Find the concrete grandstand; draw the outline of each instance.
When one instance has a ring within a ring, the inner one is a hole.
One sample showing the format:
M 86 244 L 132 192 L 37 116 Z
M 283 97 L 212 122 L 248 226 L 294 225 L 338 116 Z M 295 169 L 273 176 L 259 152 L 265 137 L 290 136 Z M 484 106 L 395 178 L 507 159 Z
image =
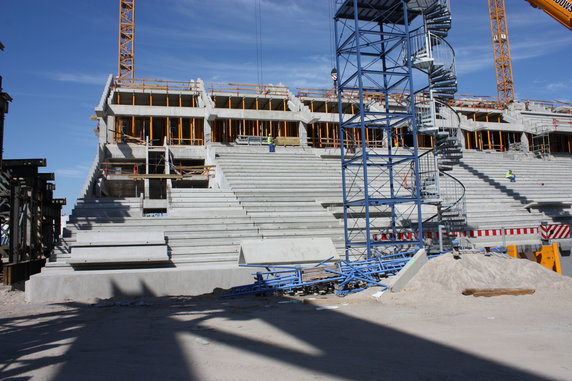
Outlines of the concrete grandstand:
M 200 80 L 185 82 L 116 80 L 110 76 L 96 109 L 99 124 L 97 153 L 60 244 L 41 273 L 32 277 L 26 290 L 28 301 L 36 301 L 111 297 L 117 289 L 134 294 L 145 292 L 155 295 L 194 294 L 249 281 L 248 272 L 236 266 L 241 240 L 255 238 L 330 237 L 341 255 L 344 250 L 343 213 L 340 209 L 341 197 L 339 122 L 337 98 L 332 90 L 299 89 L 295 92 L 282 85 L 205 84 Z M 438 123 L 455 124 L 445 118 L 459 118 L 463 156 L 450 172 L 464 187 L 464 221 L 458 231 L 467 237 L 466 244 L 478 247 L 507 244 L 540 244 L 539 224 L 569 224 L 572 220 L 572 196 L 564 191 L 572 182 L 572 109 L 570 105 L 531 101 L 516 102 L 503 109 L 487 97 L 458 97 L 447 104 L 454 112 L 441 112 Z M 357 110 L 353 94 L 343 94 L 343 118 L 350 118 Z M 419 134 L 419 145 L 422 152 L 433 147 L 432 137 Z M 434 205 L 423 206 L 423 220 L 437 213 Z M 276 153 L 268 153 L 267 135 L 273 136 L 277 145 Z M 518 176 L 515 184 L 505 180 L 504 175 L 509 168 Z M 480 236 L 474 232 L 498 229 L 503 233 Z M 430 220 L 425 227 L 426 234 L 437 230 Z M 384 224 L 384 215 L 379 215 L 380 230 Z M 378 100 L 373 97 L 369 101 L 373 108 Z M 372 136 L 369 144 L 376 144 L 376 137 Z

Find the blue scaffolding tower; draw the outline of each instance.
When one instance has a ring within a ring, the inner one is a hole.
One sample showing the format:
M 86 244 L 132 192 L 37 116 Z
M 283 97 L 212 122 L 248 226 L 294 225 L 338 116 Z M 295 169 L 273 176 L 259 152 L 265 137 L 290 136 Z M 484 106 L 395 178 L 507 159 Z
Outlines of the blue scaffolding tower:
M 335 79 L 340 119 L 340 135 L 343 193 L 346 259 L 351 260 L 367 259 L 422 247 L 422 221 L 417 134 L 417 129 L 412 61 L 411 22 L 420 12 L 411 8 L 407 0 L 337 0 L 335 17 L 336 71 L 332 73 Z M 344 104 L 354 103 L 360 111 L 352 115 L 343 114 Z

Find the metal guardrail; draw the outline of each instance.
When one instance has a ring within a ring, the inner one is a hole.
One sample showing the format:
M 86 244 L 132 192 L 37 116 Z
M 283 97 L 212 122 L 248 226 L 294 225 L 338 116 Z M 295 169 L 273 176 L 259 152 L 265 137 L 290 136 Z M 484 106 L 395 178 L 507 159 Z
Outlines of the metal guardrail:
M 263 145 L 268 144 L 267 141 L 267 137 L 262 136 L 246 135 L 238 135 L 236 139 L 235 138 L 235 143 L 241 145 Z
M 145 166 L 145 162 L 102 162 L 99 169 L 104 177 L 106 178 L 110 175 L 131 175 L 140 173 L 139 166 Z
M 246 84 L 230 83 L 226 84 L 214 83 L 209 83 L 207 87 L 209 93 L 212 95 L 216 93 L 230 94 L 238 96 L 241 95 L 253 95 L 269 97 L 288 97 L 289 91 L 287 87 L 283 86 L 268 85 Z
M 190 166 L 177 165 L 173 164 L 170 167 L 171 171 L 178 175 L 185 177 L 196 176 L 210 176 L 214 173 L 215 165 Z
M 199 92 L 199 86 L 197 82 L 191 81 L 171 81 L 155 79 L 121 79 L 115 78 L 113 84 L 113 88 L 122 88 L 146 90 L 163 90 L 170 91 L 168 90 L 179 91 L 192 91 Z

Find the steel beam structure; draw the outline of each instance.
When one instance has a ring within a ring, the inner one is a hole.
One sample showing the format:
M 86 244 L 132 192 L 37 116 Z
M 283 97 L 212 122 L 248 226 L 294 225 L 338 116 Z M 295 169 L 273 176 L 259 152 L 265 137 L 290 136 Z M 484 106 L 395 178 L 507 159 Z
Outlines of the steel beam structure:
M 422 223 L 419 181 L 417 133 L 411 54 L 411 39 L 410 22 L 417 13 L 408 8 L 408 1 L 402 0 L 368 1 L 347 0 L 338 1 L 334 18 L 336 46 L 337 90 L 339 111 L 346 256 L 348 260 L 367 259 L 422 247 Z M 355 102 L 357 111 L 354 115 L 342 114 L 342 100 L 349 98 Z M 383 144 L 368 145 L 368 140 L 372 137 Z M 374 236 L 383 236 L 385 240 L 375 240 Z
M 61 228 L 61 208 L 66 203 L 65 199 L 57 199 L 52 196 L 56 185 L 48 182 L 54 179 L 53 173 L 39 173 L 37 168 L 46 166 L 46 159 L 3 160 L 3 167 L 0 173 L 0 222 L 2 226 L 2 245 L 8 249 L 7 256 L 8 262 L 2 264 L 4 282 L 8 284 L 15 281 L 24 280 L 42 266 L 35 266 L 40 262 L 45 263 L 45 258 L 49 257 L 60 236 Z

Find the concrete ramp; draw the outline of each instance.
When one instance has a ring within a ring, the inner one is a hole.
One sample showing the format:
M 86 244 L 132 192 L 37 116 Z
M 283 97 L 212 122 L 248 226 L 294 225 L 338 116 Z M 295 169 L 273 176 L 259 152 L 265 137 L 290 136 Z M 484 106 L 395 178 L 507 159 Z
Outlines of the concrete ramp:
M 274 239 L 246 240 L 241 242 L 240 254 L 238 264 L 259 265 L 301 264 L 304 263 L 318 263 L 333 257 L 334 261 L 340 259 L 331 238 L 286 238 L 284 239 Z

